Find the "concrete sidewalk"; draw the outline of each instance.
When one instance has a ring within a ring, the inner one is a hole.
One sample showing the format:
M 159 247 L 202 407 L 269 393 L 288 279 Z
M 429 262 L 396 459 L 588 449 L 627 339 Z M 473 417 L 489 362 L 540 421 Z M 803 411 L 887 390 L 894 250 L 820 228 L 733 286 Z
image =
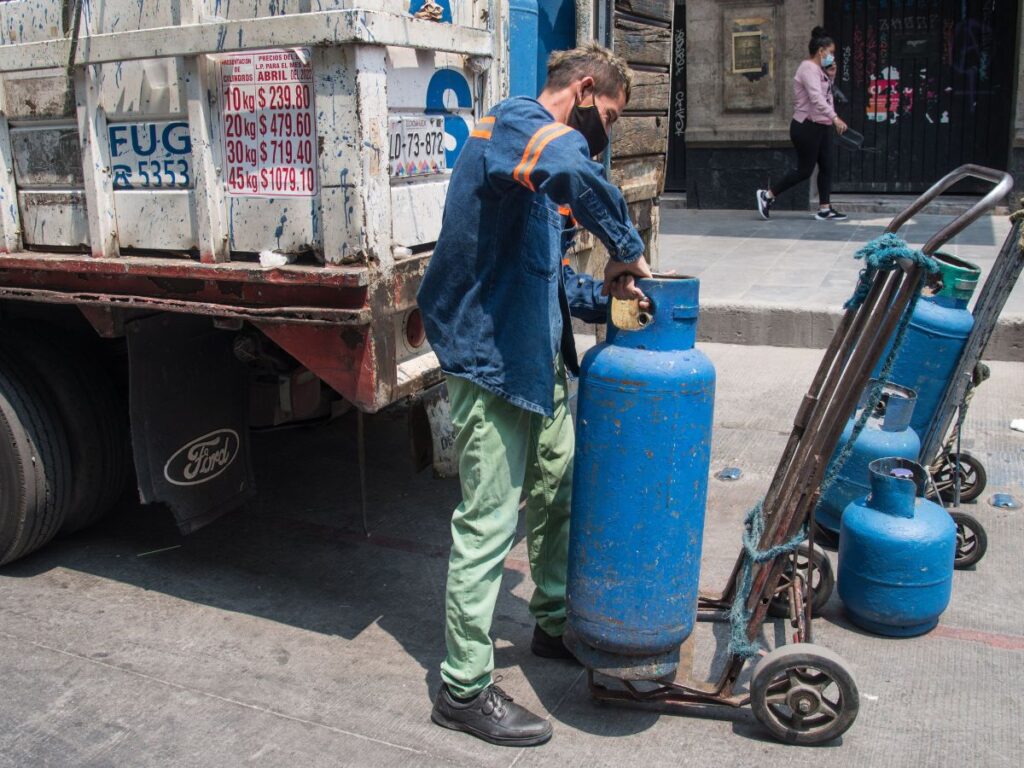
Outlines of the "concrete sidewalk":
M 1007 429 L 1010 419 L 1024 417 L 1024 364 L 999 362 L 973 402 L 966 427 L 967 447 L 987 465 L 990 488 L 969 510 L 988 528 L 989 552 L 974 570 L 955 572 L 952 604 L 930 635 L 905 640 L 869 636 L 849 624 L 835 595 L 816 624 L 816 642 L 841 654 L 852 668 L 862 698 L 859 718 L 842 740 L 821 749 L 788 747 L 769 739 L 748 709 L 699 708 L 683 716 L 649 708 L 598 706 L 590 700 L 581 668 L 531 656 L 530 580 L 522 529 L 508 560 L 492 631 L 501 683 L 520 702 L 552 719 L 556 736 L 544 747 L 524 750 L 495 747 L 430 724 L 429 713 L 444 649 L 443 602 L 451 511 L 459 499 L 459 483 L 411 473 L 404 421 L 386 413 L 367 418 L 370 538 L 362 536 L 353 417 L 326 426 L 258 434 L 254 447 L 259 496 L 248 508 L 181 538 L 162 507 L 128 507 L 96 528 L 60 540 L 0 571 L 0 766 L 153 767 L 475 766 L 487 768 L 597 766 L 696 766 L 950 768 L 1024 765 L 1024 599 L 1024 512 L 994 509 L 984 502 L 995 490 L 1024 495 L 1024 435 Z M 702 561 L 702 584 L 721 588 L 737 556 L 744 513 L 765 491 L 821 352 L 813 350 L 703 344 L 718 371 L 711 471 L 738 465 L 744 474 L 736 483 L 711 480 Z M 728 634 L 725 624 L 699 624 L 695 670 L 700 677 L 721 665 Z M 768 647 L 784 642 L 788 625 L 777 620 L 764 627 Z
M 862 263 L 852 257 L 859 248 L 882 233 L 891 216 L 853 213 L 848 221 L 839 223 L 817 222 L 810 213 L 778 212 L 768 221 L 762 221 L 755 211 L 708 211 L 665 208 L 661 215 L 659 268 L 696 276 L 701 280 L 701 339 L 717 342 L 822 348 L 828 344 L 842 311 L 842 303 L 851 295 Z M 984 216 L 944 247 L 945 251 L 979 265 L 985 280 L 1010 228 L 1007 216 Z M 1024 361 L 1024 280 L 1020 281 L 1010 296 L 985 358 Z M 923 214 L 911 219 L 900 234 L 912 245 L 921 246 L 954 217 Z

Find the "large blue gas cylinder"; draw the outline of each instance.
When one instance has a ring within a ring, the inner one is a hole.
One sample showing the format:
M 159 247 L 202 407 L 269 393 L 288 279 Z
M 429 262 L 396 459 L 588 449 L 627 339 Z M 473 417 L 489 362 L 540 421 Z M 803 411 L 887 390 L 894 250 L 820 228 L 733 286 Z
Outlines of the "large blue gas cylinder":
M 594 347 L 583 359 L 579 392 L 567 592 L 567 643 L 584 665 L 624 679 L 652 679 L 671 674 L 678 664 L 679 646 L 688 637 L 695 622 L 711 441 L 716 370 L 706 356 L 695 348 L 699 281 L 692 278 L 660 277 L 639 282 L 653 306 L 626 323 L 613 309 L 607 341 Z
M 546 81 L 548 56 L 554 51 L 574 48 L 576 38 L 576 4 L 574 0 L 538 0 L 538 12 L 537 81 L 537 93 L 542 90 Z
M 938 409 L 947 384 L 953 373 L 973 326 L 973 316 L 967 307 L 979 279 L 980 267 L 945 253 L 937 253 L 933 255 L 939 264 L 942 287 L 935 295 L 922 297 L 917 303 L 889 380 L 917 391 L 917 400 L 911 426 L 919 436 L 925 435 Z
M 538 73 L 537 67 L 538 33 L 538 0 L 509 0 L 509 30 L 510 42 L 509 51 L 510 55 L 509 66 L 509 95 L 535 97 L 540 93 L 537 87 Z
M 822 497 L 815 512 L 816 523 L 838 535 L 842 512 L 851 501 L 869 492 L 869 466 L 872 461 L 886 457 L 896 457 L 916 460 L 920 451 L 920 438 L 909 426 L 914 411 L 916 395 L 912 390 L 892 384 L 884 386 L 880 401 L 868 418 L 847 459 Z M 854 416 L 849 420 L 842 434 L 833 461 L 849 440 L 856 423 L 861 416 L 867 400 L 877 383 L 871 379 L 865 390 Z
M 934 627 L 950 600 L 956 544 L 956 524 L 941 506 L 922 498 L 927 471 L 915 462 L 897 458 L 883 458 L 870 463 L 871 493 L 847 506 L 842 516 L 839 550 L 838 592 L 852 621 L 869 631 L 890 636 L 910 636 L 925 633 Z

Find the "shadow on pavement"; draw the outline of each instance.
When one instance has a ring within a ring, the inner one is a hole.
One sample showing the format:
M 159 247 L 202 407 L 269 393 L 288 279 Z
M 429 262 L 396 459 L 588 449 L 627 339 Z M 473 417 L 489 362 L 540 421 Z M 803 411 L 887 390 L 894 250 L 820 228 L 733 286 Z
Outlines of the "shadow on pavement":
M 160 505 L 144 506 L 128 501 L 94 528 L 55 542 L 3 570 L 5 577 L 30 577 L 58 568 L 71 569 L 230 612 L 246 614 L 310 631 L 354 639 L 374 623 L 391 635 L 422 668 L 426 685 L 421 694 L 426 700 L 439 686 L 438 667 L 444 655 L 443 595 L 450 541 L 449 518 L 461 494 L 456 480 L 435 480 L 429 471 L 414 475 L 403 418 L 381 415 L 367 419 L 368 508 L 371 536 L 366 539 L 362 531 L 354 416 L 327 425 L 254 435 L 253 454 L 258 496 L 245 507 L 186 537 L 179 534 L 169 511 Z M 512 593 L 524 576 L 506 570 L 494 628 L 495 639 L 527 644 L 532 628 L 525 603 Z

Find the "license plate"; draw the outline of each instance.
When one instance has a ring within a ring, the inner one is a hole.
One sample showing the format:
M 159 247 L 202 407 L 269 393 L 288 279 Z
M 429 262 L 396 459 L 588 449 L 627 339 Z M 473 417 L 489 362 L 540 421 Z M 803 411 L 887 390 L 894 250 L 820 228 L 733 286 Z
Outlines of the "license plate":
M 446 169 L 444 141 L 444 123 L 442 117 L 428 116 L 390 116 L 389 121 L 389 145 L 390 173 L 393 178 L 404 178 L 441 173 Z

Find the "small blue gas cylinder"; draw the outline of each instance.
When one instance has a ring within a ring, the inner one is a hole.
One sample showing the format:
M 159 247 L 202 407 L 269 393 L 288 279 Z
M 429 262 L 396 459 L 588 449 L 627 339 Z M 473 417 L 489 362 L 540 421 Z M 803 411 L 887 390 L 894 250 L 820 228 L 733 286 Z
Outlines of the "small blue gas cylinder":
M 708 358 L 695 348 L 699 280 L 685 277 L 661 277 L 638 282 L 653 306 L 628 318 L 612 311 L 607 340 L 589 351 L 581 365 L 567 588 L 567 644 L 587 667 L 624 679 L 655 679 L 672 673 L 678 665 L 679 646 L 691 633 L 696 615 L 716 373 Z
M 912 636 L 929 632 L 937 623 L 950 600 L 956 545 L 956 526 L 949 514 L 940 506 L 923 498 L 927 471 L 915 462 L 899 458 L 883 458 L 870 463 L 871 493 L 847 506 L 843 512 L 838 557 L 838 592 L 852 621 L 871 632 L 891 636 Z
M 830 532 L 839 534 L 842 512 L 853 499 L 866 495 L 869 490 L 869 466 L 872 461 L 885 457 L 897 457 L 916 460 L 920 451 L 920 438 L 909 426 L 915 405 L 916 395 L 910 388 L 884 384 L 881 398 L 854 444 L 851 452 L 832 484 L 823 495 L 815 512 L 815 521 Z M 865 389 L 857 410 L 845 427 L 834 455 L 833 461 L 847 443 L 877 381 L 872 379 Z
M 933 255 L 939 265 L 942 286 L 933 296 L 923 296 L 917 303 L 889 380 L 917 391 L 917 402 L 910 425 L 920 437 L 925 435 L 938 409 L 947 384 L 953 373 L 973 326 L 973 316 L 967 308 L 980 276 L 980 267 L 942 252 Z
M 537 87 L 538 73 L 537 65 L 538 49 L 538 0 L 509 0 L 509 34 L 510 38 L 509 53 L 509 95 L 535 97 L 540 93 Z

